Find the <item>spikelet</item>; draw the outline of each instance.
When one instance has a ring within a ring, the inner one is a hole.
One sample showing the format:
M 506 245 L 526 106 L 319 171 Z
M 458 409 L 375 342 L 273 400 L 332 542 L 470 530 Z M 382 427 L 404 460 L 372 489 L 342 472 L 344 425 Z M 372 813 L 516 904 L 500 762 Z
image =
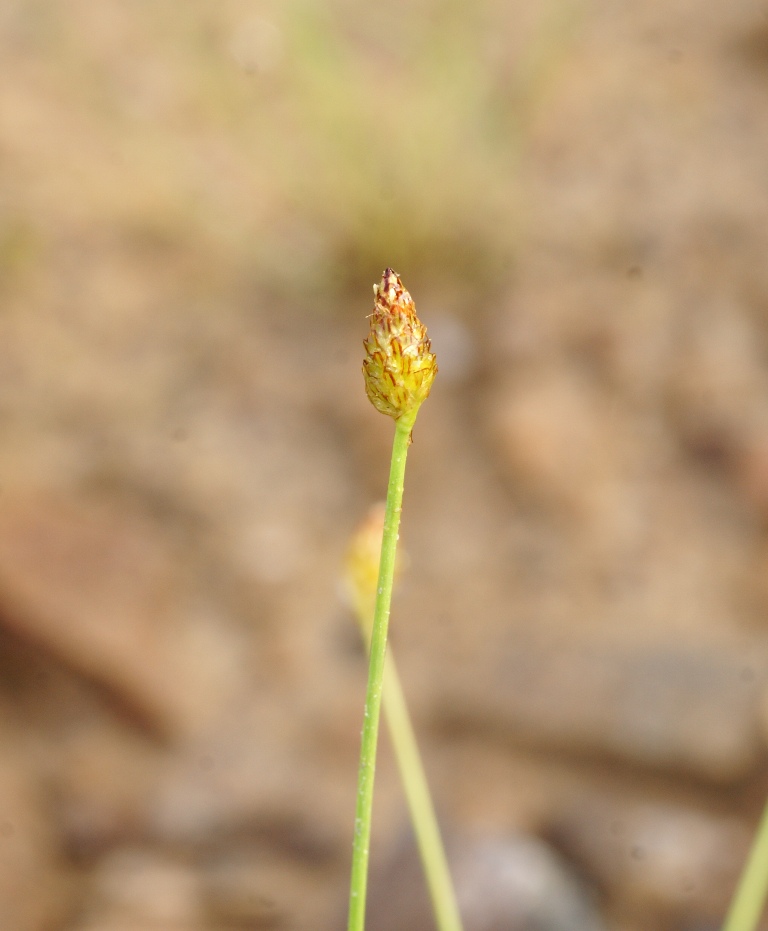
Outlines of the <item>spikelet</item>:
M 405 414 L 415 414 L 421 404 L 428 396 L 437 371 L 437 364 L 426 329 L 417 316 L 413 300 L 398 276 L 390 267 L 383 272 L 381 283 L 374 286 L 374 310 L 371 316 L 370 332 L 364 343 L 366 355 L 362 365 L 367 395 L 377 410 L 397 420 Z

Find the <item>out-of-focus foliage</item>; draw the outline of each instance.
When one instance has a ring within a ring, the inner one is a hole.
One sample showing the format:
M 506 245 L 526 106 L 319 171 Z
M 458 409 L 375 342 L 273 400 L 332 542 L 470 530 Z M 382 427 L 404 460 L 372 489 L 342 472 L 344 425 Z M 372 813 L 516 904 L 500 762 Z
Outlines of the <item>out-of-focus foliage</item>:
M 11 4 L 3 19 L 11 40 L 7 66 L 19 85 L 6 93 L 17 120 L 10 154 L 22 157 L 29 178 L 41 171 L 48 178 L 41 206 L 51 222 L 15 216 L 11 202 L 2 240 L 5 262 L 14 268 L 52 234 L 57 212 L 73 223 L 101 214 L 110 224 L 110 235 L 126 237 L 135 248 L 171 259 L 183 237 L 185 251 L 195 242 L 205 264 L 189 271 L 210 279 L 235 270 L 290 296 L 325 295 L 306 305 L 317 310 L 330 293 L 361 287 L 386 254 L 394 267 L 408 266 L 411 276 L 450 279 L 468 289 L 493 290 L 509 278 L 519 220 L 516 208 L 516 170 L 522 131 L 565 40 L 562 4 L 524 14 L 496 2 L 395 4 L 376 9 L 351 3 L 320 4 L 292 0 L 278 5 L 186 3 L 182 16 L 174 4 L 99 5 Z M 27 94 L 36 84 L 52 91 L 33 101 Z

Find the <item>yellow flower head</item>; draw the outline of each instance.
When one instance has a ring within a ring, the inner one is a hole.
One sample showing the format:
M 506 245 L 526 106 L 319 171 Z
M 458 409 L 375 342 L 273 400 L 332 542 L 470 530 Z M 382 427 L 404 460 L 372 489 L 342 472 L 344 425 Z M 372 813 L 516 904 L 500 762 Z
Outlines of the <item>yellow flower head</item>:
M 414 302 L 398 276 L 390 267 L 384 271 L 380 285 L 374 285 L 375 300 L 369 336 L 364 341 L 366 355 L 362 365 L 367 395 L 377 410 L 397 420 L 404 414 L 414 413 L 428 396 L 437 370 L 437 364 L 426 329 L 417 316 Z

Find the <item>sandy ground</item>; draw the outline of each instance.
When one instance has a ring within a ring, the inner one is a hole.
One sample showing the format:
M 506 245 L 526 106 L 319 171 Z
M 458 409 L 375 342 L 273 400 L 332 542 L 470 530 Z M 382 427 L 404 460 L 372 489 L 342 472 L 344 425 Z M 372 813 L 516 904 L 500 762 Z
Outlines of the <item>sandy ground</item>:
M 415 428 L 401 537 L 410 556 L 396 598 L 391 633 L 454 863 L 468 931 L 717 929 L 768 788 L 768 262 L 768 14 L 759 2 L 698 3 L 480 4 L 225 3 L 137 4 L 6 0 L 0 12 L 0 928 L 25 931 L 233 931 L 343 927 L 365 669 L 361 646 L 338 584 L 349 533 L 385 490 L 392 425 L 368 404 L 359 374 L 373 284 L 389 264 L 402 274 L 433 340 L 441 371 Z M 379 769 L 371 900 L 371 931 L 430 928 L 396 771 L 385 741 Z

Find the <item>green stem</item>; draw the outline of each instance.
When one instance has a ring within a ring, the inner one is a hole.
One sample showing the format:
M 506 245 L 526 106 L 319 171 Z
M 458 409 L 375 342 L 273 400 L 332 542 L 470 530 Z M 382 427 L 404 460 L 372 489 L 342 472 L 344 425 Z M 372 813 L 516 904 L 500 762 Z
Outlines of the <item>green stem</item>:
M 402 504 L 405 468 L 410 436 L 417 410 L 413 410 L 396 421 L 386 505 L 377 591 L 370 651 L 369 672 L 363 723 L 353 846 L 348 931 L 363 931 L 364 927 L 374 780 L 388 625 L 394 574 L 395 557 Z
M 385 662 L 383 699 L 384 710 L 406 797 L 437 924 L 439 931 L 462 931 L 462 925 L 454 890 L 427 780 L 392 652 Z
M 757 833 L 746 864 L 742 873 L 723 927 L 723 931 L 753 931 L 757 924 L 764 906 L 768 889 L 768 805 L 766 805 L 757 829 Z

